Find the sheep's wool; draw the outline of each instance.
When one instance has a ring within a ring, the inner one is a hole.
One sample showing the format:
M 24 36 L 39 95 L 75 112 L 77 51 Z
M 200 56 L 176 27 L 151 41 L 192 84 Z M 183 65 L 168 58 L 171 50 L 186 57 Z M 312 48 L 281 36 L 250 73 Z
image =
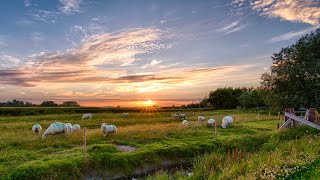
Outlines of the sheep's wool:
M 66 124 L 58 122 L 54 122 L 56 123 L 52 123 L 47 129 L 44 133 L 42 137 L 44 138 L 42 139 L 45 139 L 47 135 L 52 135 L 57 134 L 66 133 L 68 129 Z
M 79 124 L 74 124 L 71 129 L 72 132 L 80 131 L 81 128 Z
M 225 128 L 229 125 L 233 123 L 233 118 L 231 116 L 227 116 L 223 118 L 222 124 L 222 128 Z
M 209 119 L 207 123 L 208 126 L 211 127 L 215 124 L 215 120 L 213 119 Z
M 35 124 L 32 128 L 32 131 L 37 134 L 40 133 L 41 133 L 42 129 L 42 128 L 39 124 Z
M 189 125 L 188 121 L 187 120 L 183 120 L 182 123 L 182 124 L 186 126 Z

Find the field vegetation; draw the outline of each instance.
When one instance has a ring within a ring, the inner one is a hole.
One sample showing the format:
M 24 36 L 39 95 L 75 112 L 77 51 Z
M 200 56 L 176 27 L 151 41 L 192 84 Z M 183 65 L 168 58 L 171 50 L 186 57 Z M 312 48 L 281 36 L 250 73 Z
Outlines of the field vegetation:
M 265 153 L 270 152 L 275 153 L 275 158 L 285 151 L 275 151 L 282 142 L 290 143 L 285 148 L 295 145 L 297 138 L 308 140 L 308 138 L 316 139 L 319 137 L 311 135 L 318 132 L 308 128 L 297 129 L 281 132 L 277 128 L 278 119 L 276 115 L 258 114 L 253 111 L 225 110 L 217 111 L 191 111 L 187 113 L 190 126 L 186 127 L 181 125 L 181 120 L 173 119 L 170 112 L 131 112 L 129 118 L 123 118 L 121 113 L 99 113 L 93 114 L 93 118 L 88 120 L 81 120 L 82 114 L 54 114 L 30 116 L 4 116 L 0 118 L 0 170 L 1 179 L 44 179 L 51 178 L 55 179 L 97 177 L 111 178 L 132 177 L 145 172 L 153 168 L 158 169 L 168 164 L 178 166 L 182 164 L 190 165 L 194 164 L 193 178 L 224 177 L 233 177 L 249 175 L 253 177 L 261 174 L 260 170 L 272 165 Z M 41 135 L 34 134 L 31 130 L 32 125 L 38 123 L 43 127 L 43 132 L 52 122 L 77 123 L 87 128 L 87 161 L 83 161 L 83 131 L 67 135 L 61 135 L 49 136 L 46 140 L 42 140 Z M 216 118 L 221 125 L 221 119 L 227 115 L 235 115 L 235 125 L 223 130 L 219 125 L 216 138 L 213 129 L 206 127 L 206 123 L 197 122 L 197 115 Z M 119 134 L 103 137 L 99 125 L 104 122 L 117 125 Z M 119 149 L 120 144 L 136 148 L 134 152 L 124 152 Z M 317 161 L 315 151 L 310 151 L 314 155 L 302 165 L 306 166 Z M 234 159 L 234 152 L 241 153 L 241 158 Z M 279 164 L 280 170 L 285 159 L 280 157 Z M 262 164 L 257 165 L 258 160 Z M 228 173 L 223 169 L 229 169 Z M 181 172 L 181 178 L 185 178 Z M 172 174 L 166 174 L 171 178 Z M 204 164 L 206 168 L 201 169 Z M 158 176 L 167 176 L 163 174 Z

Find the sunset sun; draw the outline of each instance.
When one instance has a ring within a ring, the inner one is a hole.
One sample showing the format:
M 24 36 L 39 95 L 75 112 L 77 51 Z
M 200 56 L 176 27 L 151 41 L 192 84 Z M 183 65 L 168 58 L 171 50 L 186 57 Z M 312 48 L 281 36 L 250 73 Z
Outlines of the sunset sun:
M 155 104 L 152 100 L 148 100 L 144 102 L 144 105 L 147 106 L 151 106 Z

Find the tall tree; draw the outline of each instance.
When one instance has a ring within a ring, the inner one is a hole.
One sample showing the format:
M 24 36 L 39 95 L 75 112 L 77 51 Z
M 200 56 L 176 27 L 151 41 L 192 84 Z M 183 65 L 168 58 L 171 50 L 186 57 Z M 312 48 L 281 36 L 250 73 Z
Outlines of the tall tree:
M 272 59 L 273 63 L 270 74 L 263 74 L 262 77 L 261 87 L 269 92 L 268 95 L 273 100 L 272 104 L 275 106 L 285 107 L 286 106 L 298 107 L 302 105 L 308 107 L 320 107 L 320 29 L 317 29 L 316 31 L 302 37 L 294 44 L 286 48 L 282 48 L 280 52 L 273 54 Z

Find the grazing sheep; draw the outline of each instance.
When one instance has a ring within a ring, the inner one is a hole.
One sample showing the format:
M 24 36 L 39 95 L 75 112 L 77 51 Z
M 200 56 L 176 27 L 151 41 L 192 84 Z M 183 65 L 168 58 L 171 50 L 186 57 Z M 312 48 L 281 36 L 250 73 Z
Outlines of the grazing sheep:
M 87 118 L 91 119 L 92 117 L 93 116 L 89 113 L 90 114 L 84 114 L 82 118 L 83 119 L 87 119 Z
M 198 120 L 202 122 L 206 121 L 205 120 L 205 117 L 203 116 L 198 116 Z
M 42 128 L 39 124 L 35 124 L 32 128 L 32 131 L 37 134 L 40 133 L 41 133 L 42 129 Z
M 109 133 L 117 134 L 115 133 L 117 133 L 117 129 L 115 125 L 107 125 L 106 123 L 102 123 L 101 128 L 101 130 L 104 136 L 105 136 Z
M 182 114 L 176 113 L 178 115 L 179 119 L 183 118 L 184 120 L 186 118 L 186 114 Z
M 227 116 L 223 118 L 222 124 L 222 128 L 225 128 L 231 124 L 233 124 L 233 118 L 231 116 Z
M 53 123 L 47 128 L 47 129 L 42 136 L 43 140 L 44 138 L 45 140 L 48 135 L 52 135 L 66 133 L 68 129 L 67 125 L 63 123 L 57 122 Z
M 188 126 L 189 124 L 187 120 L 183 120 L 182 123 L 184 126 Z
M 67 123 L 65 124 L 67 127 L 67 133 L 71 133 L 72 129 L 72 127 L 73 127 L 71 123 Z
M 216 122 L 213 118 L 210 118 L 207 122 L 207 126 L 210 127 L 214 127 L 214 126 Z
M 71 129 L 71 133 L 72 132 L 80 131 L 81 128 L 79 124 L 74 124 Z
M 122 113 L 122 114 L 124 118 L 128 118 L 129 114 L 130 113 Z

